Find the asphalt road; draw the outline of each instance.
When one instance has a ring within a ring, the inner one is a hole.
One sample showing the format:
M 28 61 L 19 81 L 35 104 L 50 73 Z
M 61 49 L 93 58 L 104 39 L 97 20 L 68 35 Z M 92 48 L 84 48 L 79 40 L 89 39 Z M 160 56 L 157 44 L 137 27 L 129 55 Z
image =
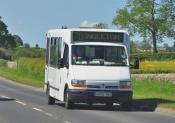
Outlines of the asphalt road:
M 84 105 L 77 104 L 75 108 L 71 110 L 67 110 L 64 108 L 64 104 L 60 103 L 61 102 L 56 102 L 56 104 L 51 106 L 47 105 L 47 97 L 42 91 L 38 91 L 34 89 L 22 86 L 15 85 L 10 83 L 3 79 L 0 79 L 0 123 L 175 123 L 175 117 L 164 114 L 158 113 L 156 112 L 133 109 L 132 111 L 128 112 L 119 110 L 118 106 L 115 106 L 111 109 L 102 105 L 97 105 L 89 106 L 84 104 Z

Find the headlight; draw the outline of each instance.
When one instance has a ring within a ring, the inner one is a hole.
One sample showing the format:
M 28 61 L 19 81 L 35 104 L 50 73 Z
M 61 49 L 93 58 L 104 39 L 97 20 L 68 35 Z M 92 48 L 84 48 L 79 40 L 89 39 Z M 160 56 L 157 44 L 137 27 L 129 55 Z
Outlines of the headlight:
M 120 88 L 123 89 L 130 89 L 131 87 L 131 81 L 120 81 Z
M 72 81 L 71 79 L 71 84 L 73 87 L 77 87 L 84 88 L 86 87 L 86 80 L 81 80 L 73 79 Z

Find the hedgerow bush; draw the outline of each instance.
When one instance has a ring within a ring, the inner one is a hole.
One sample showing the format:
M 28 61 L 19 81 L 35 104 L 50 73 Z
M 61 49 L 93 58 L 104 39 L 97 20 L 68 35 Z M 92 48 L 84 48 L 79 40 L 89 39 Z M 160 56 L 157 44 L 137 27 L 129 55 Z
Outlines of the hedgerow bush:
M 131 61 L 135 58 L 139 58 L 140 61 L 151 60 L 149 61 L 154 60 L 161 60 L 162 61 L 175 60 L 175 52 L 161 52 L 157 53 L 145 53 L 133 54 L 132 53 L 130 57 Z
M 44 75 L 44 59 L 42 58 L 20 58 L 19 60 L 18 58 L 17 65 L 17 71 L 24 73 L 29 74 L 40 77 L 42 77 L 43 79 Z
M 13 59 L 17 59 L 21 57 L 25 57 L 36 58 L 40 58 L 45 56 L 45 49 L 37 48 L 29 48 L 19 47 L 17 48 L 16 48 L 13 55 Z

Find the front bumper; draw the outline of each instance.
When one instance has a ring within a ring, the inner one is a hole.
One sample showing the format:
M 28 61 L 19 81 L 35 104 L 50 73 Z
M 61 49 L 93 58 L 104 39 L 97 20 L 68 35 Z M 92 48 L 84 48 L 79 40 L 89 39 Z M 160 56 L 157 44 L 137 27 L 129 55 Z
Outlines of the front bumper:
M 72 102 L 79 103 L 106 103 L 110 102 L 114 103 L 127 102 L 132 100 L 132 95 L 133 95 L 132 91 L 128 91 L 112 90 L 80 90 L 72 89 L 71 91 L 71 88 L 68 92 L 69 94 L 69 98 Z M 94 96 L 94 93 L 98 91 L 99 93 L 100 91 L 105 92 L 110 92 L 112 93 L 112 97 L 104 97 Z

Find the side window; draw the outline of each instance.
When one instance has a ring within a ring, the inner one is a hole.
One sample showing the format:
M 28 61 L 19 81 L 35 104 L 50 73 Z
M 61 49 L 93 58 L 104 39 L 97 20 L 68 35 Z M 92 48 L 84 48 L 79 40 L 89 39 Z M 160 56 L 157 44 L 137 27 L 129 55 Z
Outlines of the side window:
M 62 38 L 60 36 L 58 39 L 58 48 L 57 46 L 58 50 L 57 51 L 58 55 L 58 59 L 62 58 L 61 57 L 61 53 L 62 45 Z
M 50 41 L 48 40 L 51 38 L 47 37 L 46 52 L 46 60 L 45 58 L 46 62 L 46 65 L 50 64 L 49 63 L 49 45 Z
M 62 42 L 61 38 L 57 37 L 52 37 L 51 39 L 50 54 L 50 65 L 55 68 L 57 68 L 57 65 L 58 61 L 61 57 L 61 42 Z
M 54 38 L 52 36 L 51 40 L 50 49 L 50 64 L 53 68 L 54 64 L 54 52 L 55 48 L 54 43 Z
M 64 52 L 63 56 L 63 60 L 64 64 L 67 64 L 69 60 L 69 56 L 68 58 L 69 54 L 69 48 L 67 44 L 65 44 Z

